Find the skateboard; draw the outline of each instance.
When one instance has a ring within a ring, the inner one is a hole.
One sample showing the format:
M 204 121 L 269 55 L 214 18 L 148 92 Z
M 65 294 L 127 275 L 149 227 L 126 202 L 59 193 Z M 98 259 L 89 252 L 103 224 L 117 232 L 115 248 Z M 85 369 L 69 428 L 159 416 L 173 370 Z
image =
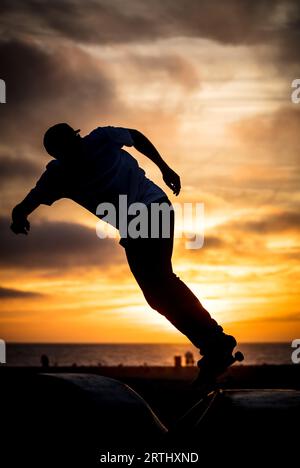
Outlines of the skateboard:
M 195 404 L 182 415 L 176 422 L 173 427 L 169 428 L 168 434 L 166 437 L 170 445 L 179 444 L 182 440 L 189 432 L 191 435 L 191 440 L 193 440 L 193 434 L 197 432 L 197 428 L 203 425 L 204 420 L 206 419 L 207 413 L 212 411 L 216 406 L 222 391 L 222 383 L 218 382 L 218 377 L 225 373 L 230 366 L 236 362 L 240 362 L 244 360 L 244 355 L 238 351 L 233 354 L 230 354 L 220 361 L 214 362 L 206 358 L 203 362 L 203 357 L 198 363 L 199 373 L 195 380 L 191 382 L 191 389 L 195 399 L 197 400 Z
M 206 416 L 213 406 L 219 397 L 222 390 L 216 389 L 209 391 L 205 393 L 204 391 L 202 395 L 198 395 L 198 401 L 191 407 L 178 419 L 173 427 L 169 428 L 169 432 L 168 435 L 170 440 L 174 441 L 176 437 L 180 440 L 185 435 L 189 432 L 194 431 L 200 424 Z

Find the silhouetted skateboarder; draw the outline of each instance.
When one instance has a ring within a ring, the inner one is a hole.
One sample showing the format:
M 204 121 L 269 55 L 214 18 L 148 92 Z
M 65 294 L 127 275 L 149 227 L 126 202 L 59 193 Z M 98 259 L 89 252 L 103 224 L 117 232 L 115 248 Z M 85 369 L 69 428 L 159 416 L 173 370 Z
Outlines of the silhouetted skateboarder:
M 98 203 L 109 202 L 117 207 L 118 195 L 127 195 L 128 204 L 140 202 L 149 208 L 154 203 L 167 204 L 172 208 L 169 199 L 163 190 L 147 178 L 135 159 L 127 152 L 122 149 L 123 146 L 133 146 L 156 164 L 162 172 L 163 180 L 176 196 L 181 188 L 179 176 L 167 165 L 151 142 L 139 131 L 130 129 L 113 127 L 99 127 L 84 137 L 66 123 L 60 123 L 48 129 L 44 137 L 44 145 L 47 151 L 54 159 L 49 163 L 35 186 L 22 201 L 13 209 L 11 229 L 15 233 L 27 234 L 30 228 L 27 216 L 41 204 L 49 205 L 62 198 L 70 198 L 96 215 Z M 174 211 L 170 210 L 170 233 L 165 238 L 160 230 L 158 239 L 150 236 L 136 238 L 121 236 L 120 243 L 125 249 L 129 266 L 149 305 L 163 315 L 197 347 L 203 357 L 198 364 L 203 373 L 220 373 L 236 360 L 231 354 L 237 343 L 234 337 L 225 334 L 221 326 L 214 320 L 192 292 L 173 272 L 171 260 L 173 247 L 174 221 Z

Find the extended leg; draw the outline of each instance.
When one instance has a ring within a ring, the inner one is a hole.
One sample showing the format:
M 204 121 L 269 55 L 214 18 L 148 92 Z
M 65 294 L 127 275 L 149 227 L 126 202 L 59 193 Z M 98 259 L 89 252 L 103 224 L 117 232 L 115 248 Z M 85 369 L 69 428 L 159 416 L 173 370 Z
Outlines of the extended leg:
M 190 289 L 174 274 L 171 261 L 173 246 L 173 229 L 170 237 L 129 239 L 125 246 L 126 254 L 129 266 L 149 305 L 163 315 L 198 348 L 204 357 L 197 363 L 211 372 L 218 373 L 233 363 L 234 359 L 232 353 L 236 343 L 235 338 L 225 334 L 222 328 L 210 315 Z
M 174 274 L 171 263 L 171 255 L 172 247 L 169 239 L 140 239 L 132 242 L 126 249 L 127 258 L 130 268 L 144 295 L 149 305 L 163 315 L 180 331 L 187 336 L 192 343 L 200 349 L 204 339 L 210 334 L 217 330 L 222 332 L 222 329 L 203 306 L 187 285 Z

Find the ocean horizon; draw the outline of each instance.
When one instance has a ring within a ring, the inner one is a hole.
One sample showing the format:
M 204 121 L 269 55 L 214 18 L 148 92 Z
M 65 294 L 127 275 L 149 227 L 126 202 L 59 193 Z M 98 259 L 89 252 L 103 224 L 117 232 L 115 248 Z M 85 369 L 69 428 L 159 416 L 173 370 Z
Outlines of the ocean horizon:
M 185 354 L 190 351 L 193 355 L 196 362 L 199 358 L 199 352 L 192 344 L 158 343 L 13 343 L 7 343 L 6 366 L 30 366 L 41 366 L 41 355 L 47 355 L 50 366 L 121 366 L 174 366 L 174 356 L 182 356 L 182 366 L 185 362 Z M 240 343 L 236 349 L 244 352 L 245 358 L 244 365 L 278 364 L 292 364 L 291 356 L 293 349 L 290 342 L 278 342 L 274 343 Z

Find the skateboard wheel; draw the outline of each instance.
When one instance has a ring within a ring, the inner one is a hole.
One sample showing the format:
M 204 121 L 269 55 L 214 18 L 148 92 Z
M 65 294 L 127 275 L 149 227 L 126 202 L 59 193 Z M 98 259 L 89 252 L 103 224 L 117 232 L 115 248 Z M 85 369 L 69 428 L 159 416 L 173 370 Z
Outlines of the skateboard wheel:
M 243 352 L 242 354 L 239 350 L 238 352 L 236 352 L 234 356 L 236 361 L 240 362 L 244 360 L 244 357 Z

